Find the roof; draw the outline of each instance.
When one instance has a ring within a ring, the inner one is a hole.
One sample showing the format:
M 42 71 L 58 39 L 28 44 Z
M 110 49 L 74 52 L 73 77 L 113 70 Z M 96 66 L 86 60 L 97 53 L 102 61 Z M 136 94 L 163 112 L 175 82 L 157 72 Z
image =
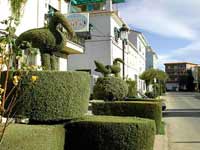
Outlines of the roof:
M 146 44 L 145 45 L 149 46 L 149 44 L 146 38 L 142 32 L 136 30 L 130 29 L 130 32 L 133 32 L 140 35 L 143 40 Z
M 194 63 L 188 62 L 171 62 L 167 63 L 164 63 L 164 65 L 171 65 L 182 64 L 186 64 L 197 65 L 199 65 Z

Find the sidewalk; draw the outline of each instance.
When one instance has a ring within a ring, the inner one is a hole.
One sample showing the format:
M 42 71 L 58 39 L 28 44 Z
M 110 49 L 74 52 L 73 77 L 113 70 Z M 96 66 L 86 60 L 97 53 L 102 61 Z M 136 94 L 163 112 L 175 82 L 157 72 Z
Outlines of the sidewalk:
M 155 140 L 154 146 L 154 150 L 168 150 L 168 137 L 167 124 L 165 127 L 165 135 L 156 135 Z

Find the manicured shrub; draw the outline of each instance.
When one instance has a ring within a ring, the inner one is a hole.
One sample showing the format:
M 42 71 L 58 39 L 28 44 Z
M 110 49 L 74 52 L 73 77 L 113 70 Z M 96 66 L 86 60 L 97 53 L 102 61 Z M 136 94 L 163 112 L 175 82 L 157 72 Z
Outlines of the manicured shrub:
M 141 101 L 154 102 L 159 102 L 166 101 L 164 99 L 160 99 L 146 98 L 127 98 L 124 100 L 129 101 Z
M 36 82 L 34 86 L 27 85 L 25 80 L 21 88 L 23 93 L 19 96 L 17 105 L 16 106 L 17 113 L 16 115 L 30 118 L 30 120 L 45 122 L 46 121 L 60 121 L 68 119 L 76 118 L 82 116 L 87 112 L 88 108 L 88 104 L 90 92 L 90 78 L 88 73 L 80 72 L 71 72 L 49 71 L 37 71 L 33 72 L 30 72 L 26 77 L 27 80 L 30 80 L 32 74 L 38 76 L 38 80 Z
M 52 126 L 46 125 L 24 125 L 16 124 L 12 124 L 10 125 L 9 125 L 5 133 L 4 139 L 0 146 L 0 150 L 64 150 L 65 140 L 65 129 L 63 125 L 50 125 Z
M 145 95 L 150 98 L 156 98 L 156 94 L 155 96 L 154 92 L 146 92 Z
M 153 150 L 154 139 L 155 135 L 155 125 L 154 121 L 147 119 L 143 119 L 131 117 L 123 117 L 103 116 L 91 116 L 87 117 L 73 121 L 66 125 L 67 130 L 66 137 L 67 141 L 68 139 L 67 145 L 67 149 L 72 150 L 84 149 L 87 150 Z
M 125 81 L 120 78 L 116 77 L 105 77 L 103 78 L 98 78 L 98 79 L 95 85 L 93 90 L 94 98 L 96 99 L 111 100 L 109 101 L 116 100 L 120 100 L 127 96 L 128 91 L 128 87 Z
M 131 97 L 137 96 L 137 82 L 133 80 L 130 79 L 126 81 L 126 82 L 128 86 L 128 95 L 126 96 Z
M 158 83 L 154 83 L 153 85 L 153 89 L 154 97 L 155 98 L 161 95 L 160 93 L 162 92 L 160 92 L 161 88 L 160 90 L 160 85 Z
M 157 132 L 158 134 L 160 129 L 161 124 L 162 114 L 161 103 L 159 102 L 151 101 L 153 102 L 141 101 L 117 101 L 115 102 L 93 102 L 92 105 L 92 111 L 94 115 L 100 115 L 125 116 L 133 116 L 151 119 L 154 120 L 155 120 Z
M 57 56 L 53 55 L 52 55 L 50 59 L 51 63 L 51 70 L 59 70 L 59 58 Z
M 51 70 L 51 63 L 50 58 L 50 54 L 46 53 L 45 53 L 41 55 L 41 59 L 43 70 Z

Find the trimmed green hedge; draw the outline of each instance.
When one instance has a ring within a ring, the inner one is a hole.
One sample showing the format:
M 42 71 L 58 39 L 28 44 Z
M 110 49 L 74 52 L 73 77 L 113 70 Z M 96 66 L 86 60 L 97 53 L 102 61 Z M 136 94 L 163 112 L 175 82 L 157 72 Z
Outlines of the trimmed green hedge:
M 91 116 L 87 117 L 73 121 L 66 125 L 67 130 L 66 137 L 69 141 L 67 143 L 67 149 L 72 150 L 84 149 L 87 150 L 153 150 L 154 141 L 155 135 L 155 125 L 154 121 L 147 119 L 136 118 L 130 117 L 123 117 L 103 116 Z
M 65 129 L 63 125 L 53 125 L 49 126 L 45 125 L 24 125 L 16 124 L 13 124 L 9 125 L 5 133 L 5 135 L 3 141 L 0 146 L 0 150 L 64 150 L 65 142 Z
M 92 111 L 94 115 L 103 115 L 122 116 L 133 116 L 151 119 L 154 120 L 155 120 L 157 132 L 158 134 L 161 126 L 162 113 L 161 104 L 160 102 L 152 102 L 140 101 L 142 102 L 136 101 L 116 101 L 114 102 L 93 102 L 92 105 Z
M 74 118 L 80 117 L 87 113 L 88 109 L 88 104 L 90 92 L 90 78 L 88 73 L 82 72 L 72 72 L 50 71 L 34 71 L 36 72 L 31 72 L 26 76 L 26 80 L 30 80 L 32 74 L 38 76 L 38 79 L 33 87 L 26 84 L 28 81 L 23 80 L 24 84 L 22 86 L 22 93 L 18 99 L 18 102 L 16 107 L 17 113 L 16 115 L 19 117 L 21 116 L 30 118 L 30 120 L 42 122 L 57 121 L 61 121 Z
M 161 102 L 166 100 L 163 99 L 159 99 L 145 98 L 126 98 L 126 101 L 141 101 L 154 102 Z
M 109 101 L 120 100 L 127 96 L 128 92 L 128 86 L 125 81 L 118 77 L 105 77 L 101 78 L 98 78 L 97 82 L 96 82 L 94 87 L 93 90 L 93 95 L 95 99 L 101 99 Z

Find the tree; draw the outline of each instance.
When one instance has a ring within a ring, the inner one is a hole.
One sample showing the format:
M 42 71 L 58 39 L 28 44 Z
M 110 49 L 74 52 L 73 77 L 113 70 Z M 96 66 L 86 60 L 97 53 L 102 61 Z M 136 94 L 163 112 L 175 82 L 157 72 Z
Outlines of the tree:
M 180 76 L 179 79 L 179 84 L 180 90 L 193 91 L 194 91 L 194 86 L 195 88 L 194 83 L 194 78 L 192 72 L 192 70 L 187 70 L 186 74 Z
M 27 1 L 28 0 L 8 0 L 10 3 L 11 10 L 12 16 L 13 17 L 18 20 L 19 20 L 22 14 L 20 13 L 22 13 L 22 9 L 25 4 Z
M 145 80 L 147 88 L 147 92 L 149 92 L 149 85 L 152 84 L 153 84 L 154 94 L 159 95 L 161 95 L 164 91 L 165 87 L 165 83 L 168 77 L 168 75 L 163 71 L 158 69 L 154 69 L 152 68 L 150 69 L 149 69 L 145 71 L 140 75 L 140 79 Z M 157 81 L 154 81 L 155 80 Z
M 152 69 L 149 69 L 145 71 L 140 75 L 140 79 L 144 80 L 145 82 L 147 87 L 147 91 L 149 91 L 149 85 L 154 82 L 154 80 L 157 74 L 155 69 L 151 68 Z
M 192 70 L 187 70 L 187 74 L 186 87 L 188 91 L 194 91 L 194 78 L 192 74 Z

